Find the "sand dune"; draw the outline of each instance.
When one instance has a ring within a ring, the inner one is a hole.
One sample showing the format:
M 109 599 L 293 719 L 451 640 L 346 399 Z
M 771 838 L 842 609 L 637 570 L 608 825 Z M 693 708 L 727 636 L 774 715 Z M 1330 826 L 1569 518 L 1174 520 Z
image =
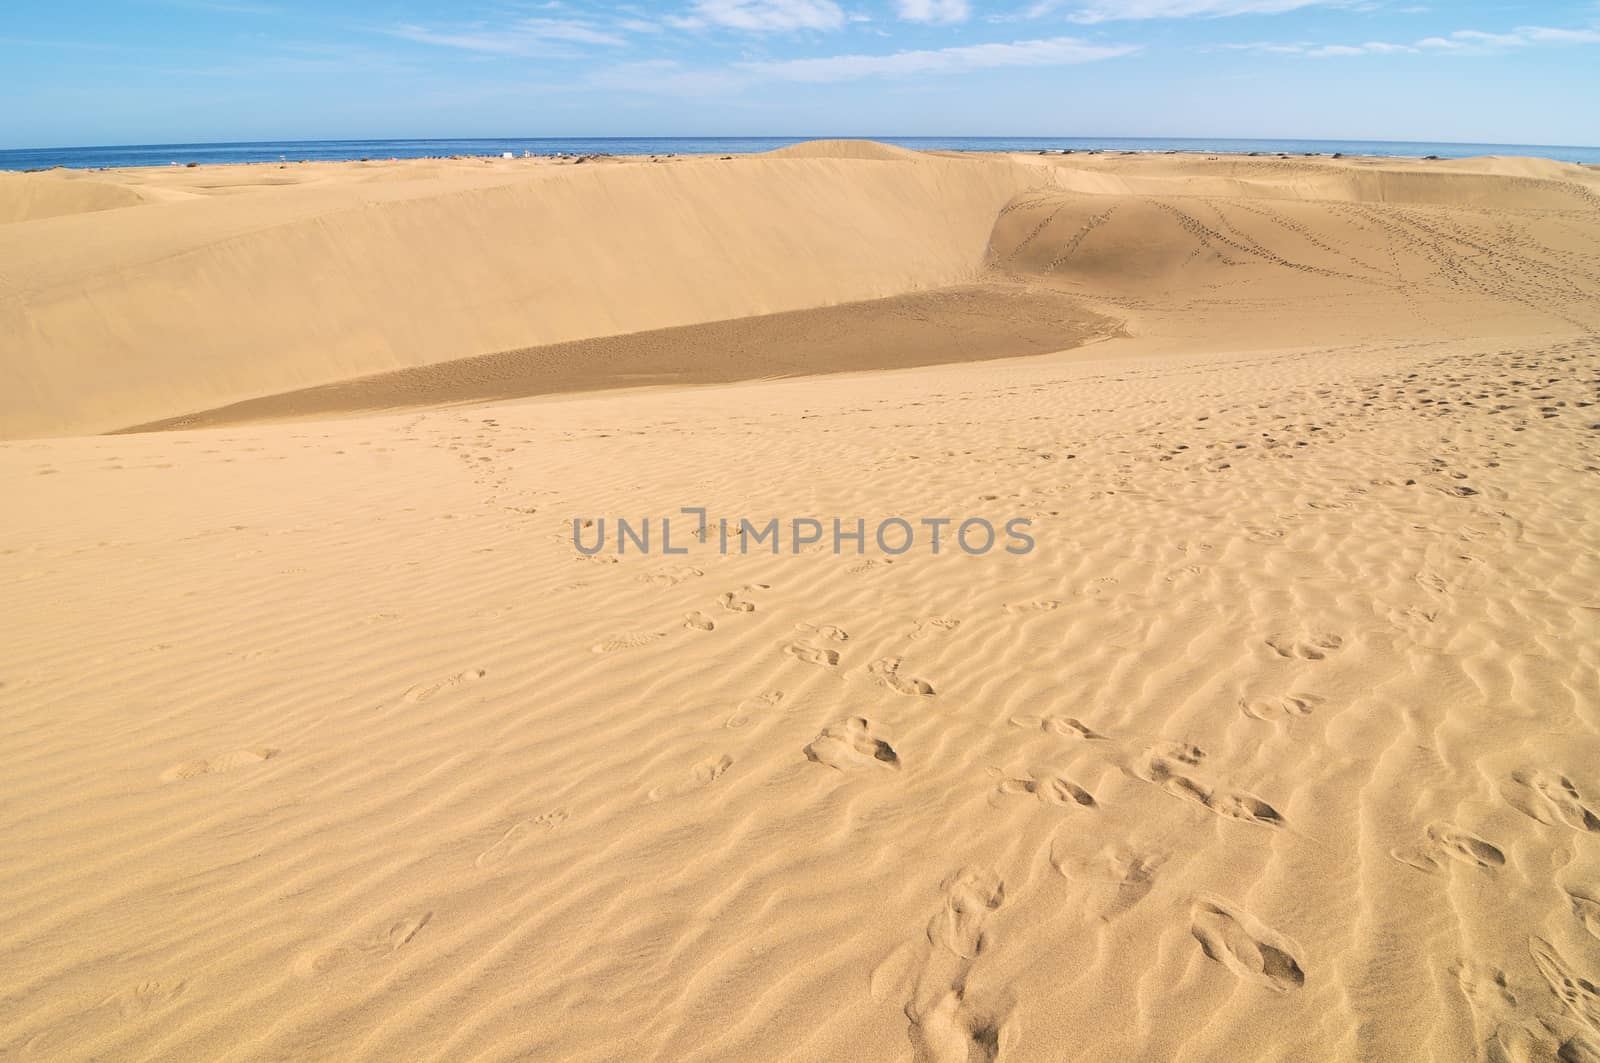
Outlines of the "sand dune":
M 1135 157 L 885 160 L 826 145 L 809 157 L 568 165 L 466 162 L 130 175 L 143 204 L 0 226 L 8 340 L 0 361 L 7 430 L 18 435 L 117 427 L 247 401 L 203 430 L 15 440 L 0 446 L 0 574 L 8 593 L 0 655 L 0 1059 L 1196 1061 L 1562 1061 L 1600 1058 L 1600 218 L 1582 177 L 1535 164 Z M 687 505 L 719 518 L 1027 517 L 1032 553 L 716 550 L 673 527 L 684 554 L 576 550 L 572 521 L 675 516 Z M 1372 174 L 1425 174 L 1428 200 L 1347 195 Z M 282 171 L 295 185 L 247 188 Z
M 515 168 L 523 178 L 482 188 L 446 177 L 426 193 L 400 185 L 374 201 L 315 186 L 301 199 L 280 189 L 0 226 L 0 334 L 8 338 L 0 375 L 0 436 L 106 430 L 238 400 L 383 371 L 517 348 L 876 298 L 974 279 L 995 213 L 1023 184 L 1021 167 L 942 161 L 869 168 L 845 159 L 748 159 L 660 165 Z
M 118 183 L 84 178 L 66 171 L 51 171 L 43 174 L 19 174 L 0 171 L 0 225 L 30 220 L 109 210 L 139 204 L 145 199 L 134 189 Z
M 1372 289 L 1444 291 L 1457 281 L 1445 271 L 1480 269 L 1502 219 L 1543 268 L 1588 261 L 1595 251 L 1596 178 L 1579 168 L 1552 163 L 1518 168 L 1501 159 L 1431 171 L 1433 163 L 1082 156 L 937 158 L 864 142 L 830 141 L 756 157 L 577 166 L 518 159 L 130 170 L 125 190 L 142 205 L 0 225 L 0 438 L 108 430 L 356 377 L 511 350 L 887 297 L 976 280 L 992 235 L 1004 262 L 1028 250 L 1004 246 L 1018 224 L 1037 224 L 1061 208 L 1055 224 L 1082 227 L 1109 210 L 1111 228 L 1074 249 L 1065 273 L 1181 269 L 1196 286 L 1201 272 L 1184 268 L 1197 238 L 1203 263 L 1255 266 L 1276 253 L 1292 264 L 1335 269 Z M 18 176 L 0 185 L 0 207 L 15 214 L 47 187 L 90 185 L 54 173 Z M 1158 246 L 1121 240 L 1149 228 Z M 1057 262 L 1025 260 L 1024 266 L 1056 273 Z M 94 187 L 108 187 L 117 174 L 95 174 Z M 1488 201 L 1493 211 L 1462 211 Z

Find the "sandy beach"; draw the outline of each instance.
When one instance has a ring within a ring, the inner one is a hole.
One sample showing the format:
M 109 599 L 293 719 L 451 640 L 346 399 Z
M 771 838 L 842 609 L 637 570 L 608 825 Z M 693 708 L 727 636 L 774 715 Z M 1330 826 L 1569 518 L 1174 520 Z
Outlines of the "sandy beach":
M 762 155 L 573 160 L 459 159 L 0 174 L 0 898 L 0 1060 L 1068 1061 L 1592 1061 L 1600 1048 L 1600 170 L 1546 160 L 924 153 L 864 142 L 819 142 Z M 1031 551 L 930 549 L 919 521 L 1028 521 Z M 911 550 L 791 540 L 799 519 L 917 525 Z M 584 552 L 574 530 L 671 520 L 675 549 Z M 720 521 L 780 522 L 779 549 L 698 540 L 687 507 Z

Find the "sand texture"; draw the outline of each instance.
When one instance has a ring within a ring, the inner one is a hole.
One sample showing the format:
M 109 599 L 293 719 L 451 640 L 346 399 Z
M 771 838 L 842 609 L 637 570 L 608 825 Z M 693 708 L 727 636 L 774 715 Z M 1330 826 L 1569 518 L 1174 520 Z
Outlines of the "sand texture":
M 1154 156 L 947 157 L 847 142 L 732 159 L 312 164 L 5 176 L 0 185 L 0 586 L 0 1060 L 1077 1061 L 1591 1061 L 1600 1047 L 1600 173 L 1536 160 L 1402 161 Z M 572 520 L 675 516 L 686 505 L 720 518 L 1028 517 L 1037 548 L 1025 555 L 800 549 L 580 554 Z

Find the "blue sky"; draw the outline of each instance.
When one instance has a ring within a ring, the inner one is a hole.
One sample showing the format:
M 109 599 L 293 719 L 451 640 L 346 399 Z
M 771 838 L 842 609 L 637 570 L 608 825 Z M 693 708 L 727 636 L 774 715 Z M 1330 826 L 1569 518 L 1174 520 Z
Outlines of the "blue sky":
M 899 135 L 1288 137 L 1600 145 L 1600 0 L 1565 3 L 1387 2 L 1380 0 L 670 0 L 660 3 L 565 0 L 4 0 L 0 5 L 0 147 L 281 139 L 498 136 Z

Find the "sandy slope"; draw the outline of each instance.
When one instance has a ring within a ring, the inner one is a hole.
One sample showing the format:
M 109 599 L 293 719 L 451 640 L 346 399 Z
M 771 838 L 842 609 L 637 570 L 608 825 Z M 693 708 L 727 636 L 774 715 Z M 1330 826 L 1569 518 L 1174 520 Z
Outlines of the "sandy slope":
M 503 205 L 636 171 L 707 219 L 718 196 L 755 231 L 738 178 L 790 186 L 784 210 L 824 212 L 859 184 L 868 236 L 904 226 L 906 266 L 874 244 L 854 280 L 795 267 L 793 298 L 841 302 L 857 283 L 933 286 L 982 269 L 993 300 L 1062 300 L 1120 321 L 1129 335 L 1058 354 L 921 367 L 880 320 L 884 369 L 821 377 L 617 391 L 453 407 L 461 366 L 354 407 L 418 405 L 403 413 L 124 436 L 18 440 L 0 447 L 0 578 L 8 589 L 0 668 L 0 1059 L 1039 1060 L 1591 1060 L 1600 1046 L 1600 277 L 1593 175 L 1494 161 L 1393 183 L 1423 164 L 1100 157 L 1009 161 L 980 179 L 937 159 L 905 195 L 1000 196 L 962 266 L 952 209 L 920 227 L 872 199 L 925 163 L 864 157 L 619 164 L 434 195 L 419 175 L 382 206 L 306 221 L 355 185 L 332 172 L 292 189 L 227 194 L 281 220 L 232 246 L 254 272 L 286 227 L 375 241 L 412 212 L 491 227 Z M 688 504 L 722 517 L 1031 517 L 1038 549 L 1026 556 L 911 553 L 581 556 L 572 545 L 572 518 L 662 517 Z M 209 393 L 213 404 L 274 373 L 223 361 L 199 384 L 168 379 L 193 353 L 172 353 L 119 399 L 89 352 L 80 405 L 12 405 L 30 434 L 52 424 L 123 423 Z M 105 250 L 117 277 L 159 277 L 131 237 Z M 639 345 L 674 367 L 716 330 Z M 832 238 L 790 230 L 802 264 L 824 263 Z M 0 269 L 12 291 L 33 291 L 9 234 Z M 668 282 L 648 270 L 626 276 L 665 308 Z M 100 212 L 102 218 L 215 201 L 198 196 Z M 746 278 L 718 300 L 789 290 Z M 317 414 L 302 395 L 258 416 Z M 44 374 L 10 347 L 0 372 Z M 338 366 L 306 355 L 284 378 Z M 517 391 L 542 391 L 524 359 Z

